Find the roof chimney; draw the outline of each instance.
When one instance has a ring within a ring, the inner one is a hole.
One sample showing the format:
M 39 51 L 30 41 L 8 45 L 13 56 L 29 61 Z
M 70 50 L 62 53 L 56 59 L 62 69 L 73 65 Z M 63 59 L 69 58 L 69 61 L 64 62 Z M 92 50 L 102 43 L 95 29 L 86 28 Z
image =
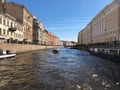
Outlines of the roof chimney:
M 0 0 L 0 12 L 5 12 L 6 11 L 4 7 L 4 5 L 6 1 L 7 0 Z
M 4 0 L 0 0 L 0 4 L 4 3 L 6 1 Z

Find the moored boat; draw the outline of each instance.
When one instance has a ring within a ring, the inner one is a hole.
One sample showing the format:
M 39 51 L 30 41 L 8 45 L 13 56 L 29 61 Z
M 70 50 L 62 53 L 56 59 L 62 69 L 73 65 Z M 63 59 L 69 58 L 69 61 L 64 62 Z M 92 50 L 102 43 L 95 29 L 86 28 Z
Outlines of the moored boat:
M 120 64 L 120 49 L 112 49 L 108 48 L 110 49 L 106 48 L 90 48 L 89 52 L 94 55 L 97 56 L 101 57 L 102 58 L 110 60 L 115 62 L 119 62 Z
M 16 56 L 16 52 L 11 50 L 2 51 L 4 50 L 0 49 L 0 50 L 0 59 L 7 59 L 12 58 Z

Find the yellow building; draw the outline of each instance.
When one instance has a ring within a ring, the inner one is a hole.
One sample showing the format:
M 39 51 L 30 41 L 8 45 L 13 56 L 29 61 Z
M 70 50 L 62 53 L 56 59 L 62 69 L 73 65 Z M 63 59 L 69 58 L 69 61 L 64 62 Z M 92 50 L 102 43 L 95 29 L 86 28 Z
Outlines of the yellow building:
M 22 5 L 17 4 L 12 2 L 6 2 L 5 4 L 6 12 L 12 16 L 16 18 L 17 21 L 23 24 L 24 36 L 24 40 L 23 41 L 25 42 L 32 43 L 33 39 L 32 34 L 33 36 L 33 17 L 29 11 Z
M 79 32 L 78 39 L 78 44 L 83 44 L 87 45 L 92 43 L 92 22 L 91 22 L 87 25 L 88 26 L 83 29 L 83 30 Z
M 44 44 L 43 36 L 44 32 L 45 29 L 43 24 L 35 17 L 34 16 L 33 23 L 33 43 L 36 44 Z
M 50 44 L 49 43 L 48 32 L 45 28 L 43 38 L 45 46 L 46 45 Z
M 82 31 L 80 31 L 78 35 L 78 44 L 83 44 L 82 37 Z
M 95 16 L 92 20 L 83 30 L 79 32 L 78 39 L 79 40 L 78 43 L 81 44 L 92 44 L 99 43 L 114 42 L 119 42 L 120 40 L 120 2 L 119 0 L 115 0 L 110 4 L 108 5 Z

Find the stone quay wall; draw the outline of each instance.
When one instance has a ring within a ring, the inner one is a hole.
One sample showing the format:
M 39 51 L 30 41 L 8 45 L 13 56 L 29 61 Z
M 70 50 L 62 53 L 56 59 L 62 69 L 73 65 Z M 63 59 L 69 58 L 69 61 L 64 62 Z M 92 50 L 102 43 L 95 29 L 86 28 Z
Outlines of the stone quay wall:
M 0 49 L 5 50 L 13 50 L 17 52 L 15 53 L 20 53 L 27 52 L 40 50 L 45 49 L 55 48 L 59 48 L 63 46 L 50 46 L 40 45 L 36 45 L 22 44 L 12 44 L 4 43 L 0 43 Z

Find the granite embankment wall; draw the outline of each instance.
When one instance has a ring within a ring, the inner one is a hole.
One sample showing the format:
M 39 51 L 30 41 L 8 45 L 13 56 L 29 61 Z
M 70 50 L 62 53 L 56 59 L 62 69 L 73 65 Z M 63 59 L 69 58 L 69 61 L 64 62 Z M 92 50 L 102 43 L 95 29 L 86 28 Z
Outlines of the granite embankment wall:
M 5 50 L 15 50 L 17 54 L 18 53 L 26 52 L 39 50 L 46 49 L 46 46 L 40 45 L 30 45 L 26 44 L 28 45 L 22 44 L 10 44 L 4 43 L 0 43 L 0 49 Z M 47 49 L 53 48 L 57 48 L 62 46 L 47 46 Z

